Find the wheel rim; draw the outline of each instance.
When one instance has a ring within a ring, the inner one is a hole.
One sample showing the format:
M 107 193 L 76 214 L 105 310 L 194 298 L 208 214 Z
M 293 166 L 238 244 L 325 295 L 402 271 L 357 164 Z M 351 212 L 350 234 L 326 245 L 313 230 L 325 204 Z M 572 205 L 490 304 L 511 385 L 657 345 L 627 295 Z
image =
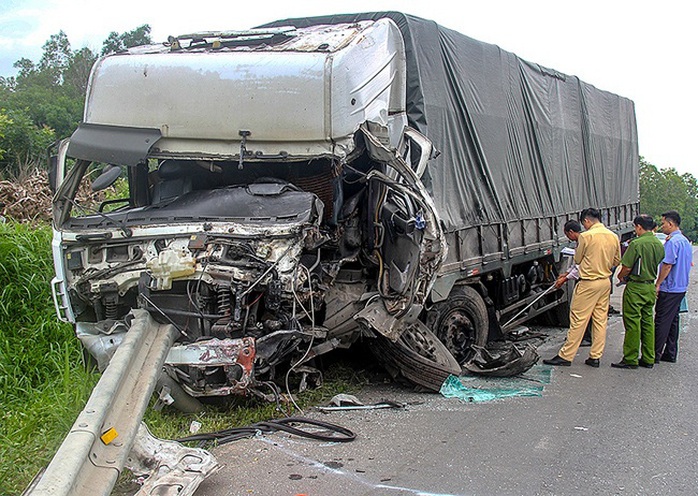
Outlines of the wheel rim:
M 433 339 L 438 339 L 436 336 L 430 337 L 421 332 L 417 326 L 412 326 L 404 331 L 401 337 L 406 346 L 407 346 L 421 356 L 437 364 L 448 364 L 449 357 L 443 356 Z M 443 350 L 443 345 L 441 345 L 441 349 Z
M 470 315 L 462 309 L 455 309 L 450 312 L 443 318 L 441 326 L 441 337 L 443 342 L 459 363 L 463 363 L 472 357 L 473 351 L 471 347 L 475 342 L 476 330 L 472 319 Z
M 413 327 L 411 327 L 402 332 L 402 339 L 409 348 L 425 358 L 434 362 L 438 361 L 435 347 L 426 336 Z

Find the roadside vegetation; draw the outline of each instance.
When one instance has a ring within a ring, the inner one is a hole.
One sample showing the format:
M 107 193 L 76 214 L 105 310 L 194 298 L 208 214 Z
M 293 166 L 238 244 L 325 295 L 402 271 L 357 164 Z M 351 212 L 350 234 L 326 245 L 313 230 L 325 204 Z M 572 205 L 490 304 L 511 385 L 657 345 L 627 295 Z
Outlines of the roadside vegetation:
M 698 180 L 690 173 L 679 174 L 674 168 L 661 169 L 640 157 L 640 212 L 652 215 L 659 224 L 661 214 L 669 210 L 675 210 L 679 212 L 682 218 L 681 229 L 684 234 L 695 243 L 698 242 Z

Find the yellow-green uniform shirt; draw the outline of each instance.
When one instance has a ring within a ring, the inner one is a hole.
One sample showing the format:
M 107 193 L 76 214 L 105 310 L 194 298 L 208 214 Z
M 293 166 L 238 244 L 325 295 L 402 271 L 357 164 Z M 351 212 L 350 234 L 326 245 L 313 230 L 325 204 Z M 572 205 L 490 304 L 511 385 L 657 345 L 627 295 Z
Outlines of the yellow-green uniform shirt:
M 579 264 L 580 279 L 585 280 L 596 280 L 610 277 L 612 273 L 612 268 L 620 265 L 620 244 L 617 235 L 608 229 L 600 222 L 593 225 L 586 231 L 580 234 L 578 240 L 578 246 L 575 251 L 575 263 Z
M 639 265 L 639 273 L 630 275 L 628 280 L 636 282 L 654 282 L 656 279 L 659 265 L 664 257 L 664 248 L 653 232 L 647 232 L 629 242 L 628 248 L 622 258 L 622 265 L 632 268 L 638 259 L 642 259 Z

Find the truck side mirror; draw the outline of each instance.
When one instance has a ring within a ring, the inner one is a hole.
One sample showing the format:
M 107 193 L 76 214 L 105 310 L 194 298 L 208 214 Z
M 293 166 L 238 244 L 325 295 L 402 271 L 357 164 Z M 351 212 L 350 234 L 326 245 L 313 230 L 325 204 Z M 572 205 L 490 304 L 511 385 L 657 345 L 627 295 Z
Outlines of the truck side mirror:
M 91 188 L 93 192 L 101 191 L 113 185 L 120 176 L 122 172 L 121 166 L 117 166 L 109 164 L 105 167 L 100 175 L 93 182 Z

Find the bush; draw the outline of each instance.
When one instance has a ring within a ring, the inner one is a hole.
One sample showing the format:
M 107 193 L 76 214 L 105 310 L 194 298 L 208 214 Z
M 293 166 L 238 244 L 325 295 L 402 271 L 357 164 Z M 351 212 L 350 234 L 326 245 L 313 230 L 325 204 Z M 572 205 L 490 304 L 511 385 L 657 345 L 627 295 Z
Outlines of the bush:
M 44 168 L 46 149 L 56 138 L 53 130 L 45 126 L 40 127 L 35 125 L 25 111 L 17 110 L 0 110 L 0 151 L 0 176 L 9 177 L 16 177 L 24 169 L 40 166 Z

